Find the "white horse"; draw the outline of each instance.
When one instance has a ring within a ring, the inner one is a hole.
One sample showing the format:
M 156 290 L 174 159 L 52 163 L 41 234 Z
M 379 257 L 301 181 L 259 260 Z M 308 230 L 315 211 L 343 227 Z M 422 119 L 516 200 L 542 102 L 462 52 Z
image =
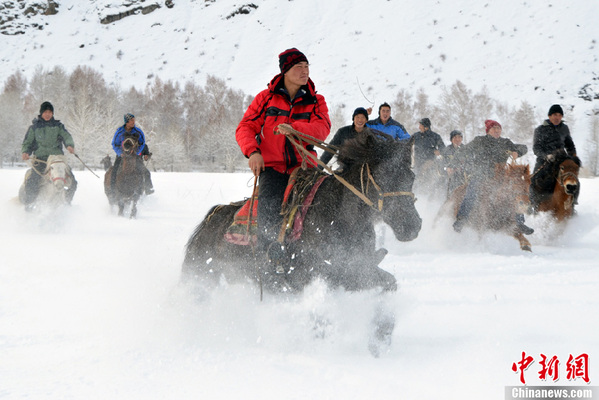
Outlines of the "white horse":
M 76 187 L 76 182 L 64 155 L 51 155 L 46 162 L 46 167 L 41 177 L 39 191 L 35 203 L 39 205 L 43 204 L 53 208 L 70 203 Z M 25 181 L 19 190 L 19 197 L 22 203 L 25 203 Z M 33 168 L 26 173 L 29 174 L 38 174 L 38 171 Z M 37 159 L 37 162 L 44 162 Z

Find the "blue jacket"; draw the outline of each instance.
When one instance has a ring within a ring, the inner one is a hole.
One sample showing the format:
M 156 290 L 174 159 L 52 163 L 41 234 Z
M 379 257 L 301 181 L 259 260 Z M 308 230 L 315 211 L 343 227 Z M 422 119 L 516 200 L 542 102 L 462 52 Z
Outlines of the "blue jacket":
M 367 122 L 366 126 L 370 127 L 371 129 L 379 131 L 387 134 L 393 137 L 397 140 L 406 140 L 410 138 L 410 136 L 406 129 L 398 122 L 389 117 L 389 119 L 386 124 L 383 124 L 380 117 L 372 121 Z
M 142 130 L 135 126 L 133 128 L 130 132 L 126 132 L 124 125 L 117 129 L 114 135 L 112 142 L 112 146 L 117 156 L 121 156 L 123 152 L 122 148 L 122 144 L 124 140 L 128 137 L 132 137 L 137 139 L 138 145 L 138 155 L 142 155 L 142 151 L 145 155 L 148 151 L 144 152 L 146 148 L 145 140 L 145 136 Z

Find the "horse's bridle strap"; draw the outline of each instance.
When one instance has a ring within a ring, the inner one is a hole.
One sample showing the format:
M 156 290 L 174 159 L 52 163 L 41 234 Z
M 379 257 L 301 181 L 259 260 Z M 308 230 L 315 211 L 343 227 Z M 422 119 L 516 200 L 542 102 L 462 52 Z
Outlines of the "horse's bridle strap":
M 567 177 L 572 177 L 576 180 L 578 181 L 578 177 L 574 173 L 570 172 L 563 173 L 563 174 L 560 172 L 558 179 L 560 186 L 564 187 L 564 181 L 566 178 Z
M 383 201 L 384 197 L 399 196 L 411 196 L 414 200 L 415 196 L 412 192 L 383 192 L 377 184 L 371 174 L 368 164 L 364 164 L 362 167 L 366 166 L 368 175 L 368 181 L 371 182 L 378 192 L 378 200 L 376 208 L 374 202 L 367 197 L 368 187 L 365 192 L 362 184 L 362 191 L 360 191 L 340 176 L 334 172 L 331 168 L 316 157 L 300 143 L 304 141 L 310 144 L 314 144 L 318 145 L 318 141 L 313 138 L 307 139 L 304 134 L 292 128 L 289 128 L 293 131 L 291 135 L 286 135 L 294 147 L 303 155 L 316 164 L 322 167 L 327 171 L 369 206 L 380 212 L 383 207 Z M 275 134 L 279 133 L 275 130 Z

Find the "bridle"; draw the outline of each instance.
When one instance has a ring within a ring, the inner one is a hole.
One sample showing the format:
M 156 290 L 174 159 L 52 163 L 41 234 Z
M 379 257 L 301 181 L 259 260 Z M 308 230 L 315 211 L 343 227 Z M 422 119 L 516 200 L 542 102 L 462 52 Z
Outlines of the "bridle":
M 377 201 L 376 206 L 370 199 L 366 197 L 366 200 L 363 199 L 369 206 L 376 210 L 380 212 L 383 210 L 384 203 L 384 199 L 387 197 L 410 196 L 415 202 L 415 196 L 413 192 L 403 191 L 384 192 L 376 182 L 373 176 L 370 171 L 370 167 L 368 163 L 362 164 L 360 174 L 360 178 L 361 190 L 362 194 L 367 195 L 369 190 L 370 182 L 375 189 L 377 193 Z M 364 170 L 366 170 L 367 177 L 366 184 L 366 188 L 364 188 Z
M 578 177 L 575 173 L 568 171 L 570 172 L 563 172 L 563 168 L 560 167 L 560 170 L 558 175 L 557 180 L 561 187 L 564 188 L 565 193 L 569 195 L 568 191 L 565 186 L 567 185 L 563 182 L 565 182 L 567 178 L 571 178 L 578 183 L 579 181 Z
M 322 141 L 308 136 L 290 127 L 292 133 L 285 136 L 298 151 L 302 158 L 302 166 L 303 170 L 307 167 L 306 158 L 320 166 L 328 172 L 370 207 L 379 212 L 383 212 L 384 200 L 387 197 L 410 196 L 414 202 L 416 200 L 413 192 L 403 191 L 384 192 L 376 182 L 370 171 L 370 167 L 368 163 L 362 164 L 360 175 L 360 182 L 361 190 L 358 190 L 356 187 L 340 176 L 327 165 L 320 160 L 304 147 L 303 143 L 311 144 L 333 154 L 338 154 L 338 149 L 334 146 L 329 145 Z M 376 203 L 367 196 L 370 183 L 374 187 L 377 193 Z M 275 130 L 274 134 L 280 134 L 278 130 Z M 366 171 L 366 180 L 364 177 L 364 171 Z
M 40 159 L 34 158 L 32 161 L 33 166 L 37 163 L 41 163 L 46 164 L 46 166 L 44 174 L 40 173 L 34 166 L 33 171 L 43 178 L 46 178 L 46 175 L 50 175 L 47 179 L 53 183 L 57 181 L 62 181 L 65 186 L 66 184 L 66 177 L 53 177 L 49 174 L 50 168 L 53 164 L 62 163 L 62 164 L 66 164 L 66 162 L 62 160 L 55 160 L 50 163 L 47 162 Z

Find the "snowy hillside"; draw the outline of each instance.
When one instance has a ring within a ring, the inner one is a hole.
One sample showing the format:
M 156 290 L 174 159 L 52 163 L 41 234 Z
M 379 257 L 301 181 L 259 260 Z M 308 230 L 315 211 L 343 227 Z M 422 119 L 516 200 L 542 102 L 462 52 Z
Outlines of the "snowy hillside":
M 300 0 L 290 1 L 258 0 L 246 3 L 235 0 L 176 0 L 172 1 L 50 0 L 52 15 L 39 15 L 32 11 L 47 3 L 34 0 L 10 0 L 0 5 L 2 44 L 0 48 L 0 82 L 19 69 L 29 77 L 38 64 L 48 68 L 59 64 L 69 70 L 78 65 L 87 65 L 102 72 L 106 80 L 125 87 L 132 85 L 142 88 L 157 76 L 164 80 L 184 81 L 192 78 L 203 84 L 208 74 L 227 80 L 231 86 L 255 95 L 277 72 L 277 53 L 294 45 L 306 53 L 312 66 L 311 73 L 317 87 L 331 105 L 345 104 L 349 110 L 368 103 L 365 97 L 377 106 L 384 101 L 391 102 L 401 88 L 413 92 L 421 88 L 434 98 L 442 85 L 449 86 L 459 79 L 476 92 L 486 86 L 494 99 L 516 106 L 527 99 L 543 116 L 551 103 L 563 103 L 568 111 L 573 106 L 579 119 L 594 106 L 578 97 L 581 90 L 596 103 L 599 96 L 598 24 L 599 2 L 582 0 L 556 2 L 540 0 L 479 1 L 475 0 L 371 0 Z
M 583 179 L 579 215 L 560 232 L 542 216 L 527 221 L 538 230 L 531 237 L 533 253 L 520 251 L 517 241 L 505 235 L 477 235 L 467 229 L 457 236 L 445 220 L 432 228 L 438 205 L 420 198 L 416 205 L 423 218 L 423 229 L 413 242 L 397 243 L 388 229 L 384 245 L 390 251 L 381 266 L 396 275 L 400 289 L 387 300 L 397 322 L 390 351 L 377 360 L 368 353 L 369 323 L 378 296 L 369 292 L 349 294 L 314 284 L 300 296 L 284 301 L 267 295 L 261 303 L 257 289 L 251 286 L 224 286 L 200 302 L 178 285 L 185 242 L 193 229 L 213 204 L 238 200 L 250 194 L 250 174 L 154 173 L 156 193 L 142 202 L 137 220 L 122 219 L 110 213 L 100 180 L 87 171 L 76 172 L 79 185 L 72 207 L 55 217 L 27 213 L 14 200 L 25 170 L 1 169 L 0 178 L 0 399 L 37 399 L 126 399 L 244 399 L 259 400 L 282 399 L 379 400 L 404 399 L 504 399 L 504 386 L 523 386 L 511 368 L 524 351 L 536 360 L 524 374 L 528 386 L 589 386 L 581 379 L 566 379 L 567 356 L 589 355 L 591 385 L 597 385 L 599 286 L 597 264 L 599 244 L 599 180 Z M 559 381 L 539 379 L 540 354 L 559 357 Z

